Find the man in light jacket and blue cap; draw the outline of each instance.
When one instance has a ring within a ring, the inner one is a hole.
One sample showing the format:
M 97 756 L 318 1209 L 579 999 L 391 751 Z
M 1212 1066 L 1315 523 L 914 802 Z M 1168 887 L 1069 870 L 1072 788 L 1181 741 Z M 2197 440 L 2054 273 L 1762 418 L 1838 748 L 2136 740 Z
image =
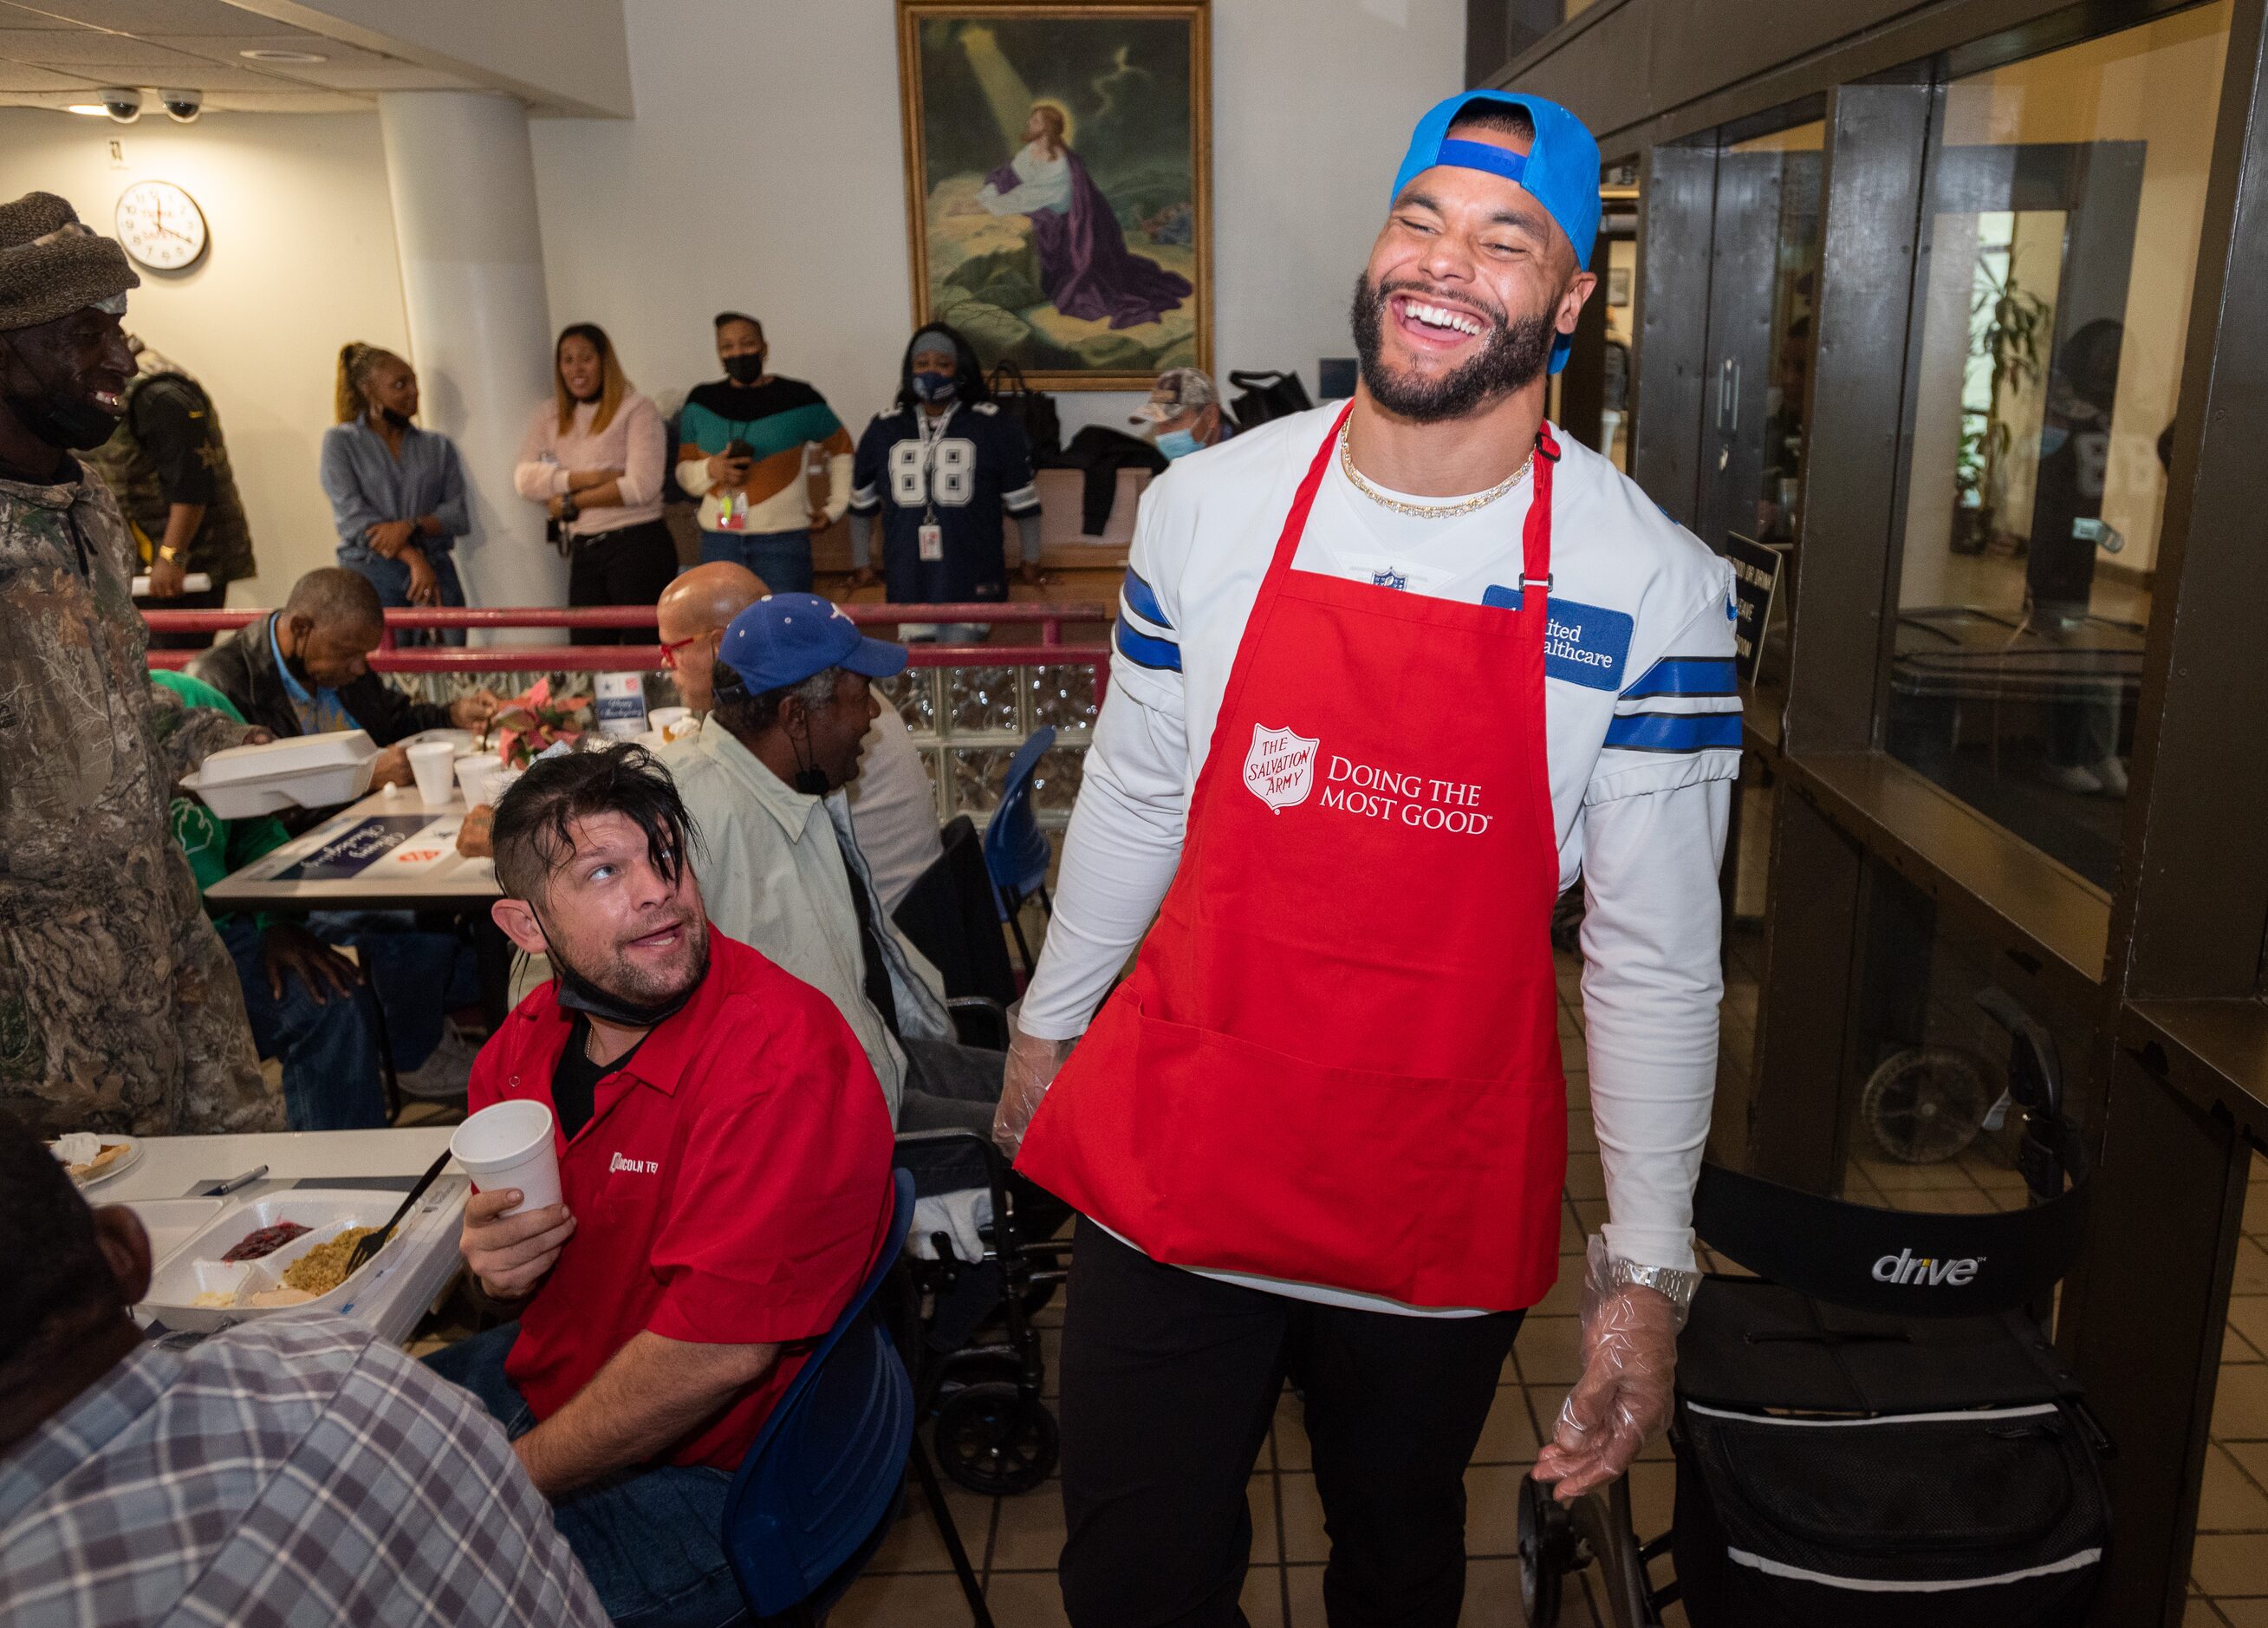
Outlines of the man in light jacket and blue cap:
M 1445 100 L 1418 125 L 1351 306 L 1361 382 L 1354 401 L 1272 421 L 1184 463 L 1145 494 L 1114 633 L 1113 674 L 1068 836 L 1048 942 L 1021 1006 L 994 1133 L 1027 1176 L 1079 1210 L 1061 1367 L 1065 1602 L 1075 1628 L 1236 1624 L 1251 1533 L 1247 1481 L 1291 1379 L 1331 1543 L 1322 1594 L 1332 1626 L 1454 1624 L 1464 1595 L 1464 1480 L 1524 1316 L 1556 1311 L 1581 1372 L 1534 1471 L 1569 1499 L 1610 1482 L 1668 1415 L 1677 1330 L 1694 1285 L 1690 1200 L 1712 1101 L 1719 988 L 1718 864 L 1741 741 L 1726 566 L 1601 457 L 1545 422 L 1547 390 L 1593 289 L 1600 154 L 1574 115 L 1542 99 L 1490 90 Z M 1555 896 L 1580 875 L 1587 891 L 1583 981 L 1589 1099 L 1569 1088 L 1549 925 Z M 1564 1233 L 1572 1129 L 1595 1133 L 1604 1223 Z

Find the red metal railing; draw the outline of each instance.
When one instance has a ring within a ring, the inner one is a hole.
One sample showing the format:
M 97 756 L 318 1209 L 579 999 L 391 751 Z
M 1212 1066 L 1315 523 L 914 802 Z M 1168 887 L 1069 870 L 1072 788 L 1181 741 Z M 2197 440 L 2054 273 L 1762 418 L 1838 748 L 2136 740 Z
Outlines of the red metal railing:
M 650 628 L 656 624 L 652 607 L 595 608 L 426 608 L 387 609 L 386 634 L 370 665 L 379 671 L 431 674 L 655 671 L 666 665 L 659 645 L 434 646 L 399 647 L 394 641 L 397 629 Z M 914 645 L 909 651 L 910 666 L 924 667 L 1086 665 L 1094 667 L 1098 702 L 1108 681 L 1108 645 L 1068 645 L 1062 641 L 1063 624 L 1109 622 L 1116 611 L 1101 604 L 1027 602 L 923 606 L 849 605 L 841 608 L 861 626 L 895 626 L 906 622 L 1038 623 L 1042 630 L 1039 645 Z M 152 632 L 216 632 L 241 627 L 269 614 L 266 609 L 152 610 L 144 613 Z M 186 668 L 199 652 L 151 649 L 147 662 L 155 668 Z

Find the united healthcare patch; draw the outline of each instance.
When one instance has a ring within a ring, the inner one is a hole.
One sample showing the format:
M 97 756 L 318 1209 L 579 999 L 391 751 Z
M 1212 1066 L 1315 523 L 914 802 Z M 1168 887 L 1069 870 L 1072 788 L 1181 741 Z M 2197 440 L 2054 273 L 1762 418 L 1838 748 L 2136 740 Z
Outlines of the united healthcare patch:
M 1634 618 L 1627 614 L 1553 597 L 1548 601 L 1545 652 L 1545 676 L 1592 689 L 1618 692 L 1622 689 L 1630 645 L 1634 630 Z M 1484 604 L 1516 610 L 1521 605 L 1521 589 L 1492 585 L 1484 591 Z
M 1311 792 L 1319 739 L 1300 737 L 1287 728 L 1271 729 L 1256 724 L 1252 741 L 1244 767 L 1244 780 L 1248 789 L 1274 812 L 1304 802 Z

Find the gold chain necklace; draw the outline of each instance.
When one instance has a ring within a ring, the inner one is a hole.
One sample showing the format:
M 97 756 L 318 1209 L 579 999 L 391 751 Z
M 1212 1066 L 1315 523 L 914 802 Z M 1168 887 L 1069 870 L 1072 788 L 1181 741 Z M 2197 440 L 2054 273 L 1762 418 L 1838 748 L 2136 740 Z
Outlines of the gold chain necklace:
M 1468 514 L 1490 505 L 1513 490 L 1532 469 L 1533 450 L 1517 468 L 1491 489 L 1471 497 L 1446 505 L 1425 505 L 1410 503 L 1391 497 L 1364 479 L 1351 461 L 1351 438 L 1344 428 L 1339 436 L 1340 464 L 1350 483 L 1372 501 L 1391 511 L 1421 519 L 1440 519 Z

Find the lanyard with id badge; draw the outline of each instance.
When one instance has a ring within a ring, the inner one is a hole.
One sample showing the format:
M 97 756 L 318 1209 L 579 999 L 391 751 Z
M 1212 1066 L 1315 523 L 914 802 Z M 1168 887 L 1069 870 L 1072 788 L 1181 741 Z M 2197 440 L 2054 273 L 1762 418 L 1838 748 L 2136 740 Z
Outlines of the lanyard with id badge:
M 713 493 L 717 505 L 714 529 L 727 532 L 744 532 L 747 527 L 752 504 L 745 490 L 718 490 Z M 735 425 L 735 432 L 720 454 L 728 460 L 738 459 L 753 460 L 755 451 L 739 433 Z
M 944 435 L 944 420 L 937 421 L 934 434 L 930 421 L 925 416 L 917 421 L 922 442 L 922 489 L 924 496 L 924 511 L 917 529 L 917 558 L 925 564 L 943 561 L 943 527 L 936 512 L 933 497 L 932 466 Z

